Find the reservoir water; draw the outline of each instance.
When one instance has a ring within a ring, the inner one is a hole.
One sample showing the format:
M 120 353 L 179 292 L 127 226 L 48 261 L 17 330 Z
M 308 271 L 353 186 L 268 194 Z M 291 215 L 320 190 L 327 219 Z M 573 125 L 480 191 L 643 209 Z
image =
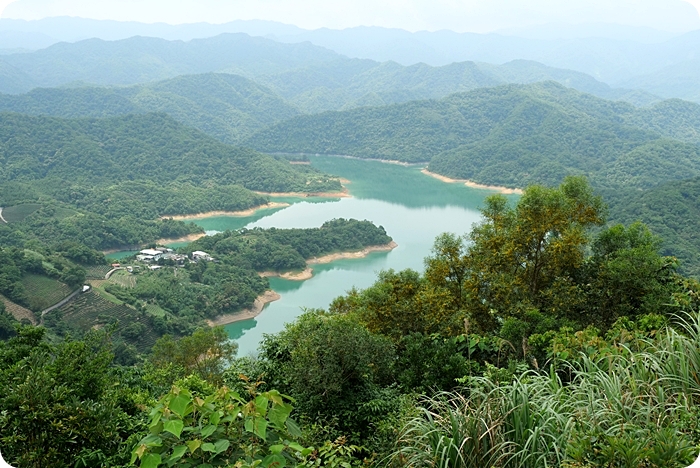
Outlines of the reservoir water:
M 281 299 L 267 305 L 257 318 L 226 325 L 226 330 L 239 346 L 239 356 L 255 353 L 264 333 L 276 333 L 303 312 L 303 308 L 326 308 L 332 300 L 353 287 L 364 288 L 372 284 L 380 270 L 409 268 L 422 271 L 425 257 L 429 255 L 436 236 L 445 231 L 464 235 L 480 218 L 479 210 L 486 196 L 495 193 L 487 190 L 469 188 L 460 183 L 448 184 L 421 173 L 419 166 L 405 166 L 374 161 L 332 157 L 309 157 L 313 166 L 323 171 L 349 180 L 348 187 L 353 198 L 277 198 L 273 200 L 291 203 L 287 208 L 262 210 L 249 217 L 214 217 L 194 221 L 208 231 L 220 231 L 245 227 L 303 228 L 320 226 L 324 221 L 336 218 L 366 219 L 384 227 L 399 247 L 389 252 L 375 252 L 362 259 L 340 260 L 325 265 L 313 265 L 314 277 L 305 281 L 293 281 L 270 277 L 270 287 L 281 295 Z

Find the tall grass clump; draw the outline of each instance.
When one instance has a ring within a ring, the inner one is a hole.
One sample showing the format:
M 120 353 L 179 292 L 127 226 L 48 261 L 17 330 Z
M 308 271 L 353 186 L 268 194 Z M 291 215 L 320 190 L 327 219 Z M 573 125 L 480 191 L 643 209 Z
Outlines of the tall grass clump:
M 591 357 L 585 354 L 546 373 L 526 372 L 506 383 L 496 383 L 485 377 L 467 379 L 468 386 L 459 392 L 445 393 L 425 398 L 422 405 L 422 415 L 413 419 L 405 426 L 392 460 L 398 465 L 412 467 L 469 468 L 498 467 L 511 468 L 548 467 L 585 468 L 602 467 L 685 467 L 692 463 L 700 452 L 700 314 L 675 317 L 673 325 L 661 330 L 651 338 L 640 338 L 633 346 L 618 345 L 615 352 Z M 571 376 L 564 383 L 559 375 Z

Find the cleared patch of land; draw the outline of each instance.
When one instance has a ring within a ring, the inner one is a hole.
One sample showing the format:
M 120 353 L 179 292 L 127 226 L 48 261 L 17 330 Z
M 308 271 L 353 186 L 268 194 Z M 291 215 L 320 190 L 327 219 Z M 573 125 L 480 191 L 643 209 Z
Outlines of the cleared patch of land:
M 83 294 L 60 309 L 66 322 L 83 330 L 98 329 L 110 324 L 117 322 L 116 333 L 127 342 L 132 344 L 141 351 L 146 351 L 152 347 L 158 336 L 149 324 L 145 314 L 123 303 L 119 304 L 108 301 L 98 292 L 91 290 Z
M 43 206 L 39 204 L 22 204 L 18 205 L 9 207 L 4 207 L 2 211 L 2 215 L 7 223 L 11 223 L 23 221 L 26 217 L 38 210 Z
M 469 180 L 463 179 L 454 179 L 431 172 L 426 167 L 420 172 L 447 183 L 463 183 L 467 186 L 472 188 L 496 191 L 503 194 L 522 194 L 523 192 L 521 189 L 479 184 Z
M 232 216 L 239 217 L 252 216 L 257 210 L 280 208 L 289 206 L 288 203 L 271 202 L 264 205 L 260 205 L 246 210 L 234 211 L 213 211 L 202 213 L 184 215 L 164 216 L 161 218 L 166 219 L 171 218 L 175 220 L 184 220 L 201 219 L 218 216 Z M 185 241 L 189 239 L 185 239 L 180 241 Z M 195 234 L 200 236 L 198 238 L 203 236 Z
M 307 268 L 302 271 L 298 272 L 286 272 L 282 273 L 271 271 L 261 272 L 257 274 L 262 277 L 278 277 L 289 280 L 300 281 L 310 279 L 313 275 L 313 271 L 311 268 Z
M 45 309 L 59 302 L 71 294 L 73 290 L 65 284 L 51 278 L 41 275 L 28 274 L 23 277 L 22 282 L 29 300 L 29 307 L 31 310 L 38 311 Z
M 236 313 L 222 315 L 212 320 L 207 320 L 208 326 L 218 326 L 254 318 L 261 313 L 266 304 L 281 299 L 280 295 L 274 291 L 269 290 L 262 295 L 257 297 L 254 302 L 252 309 L 245 309 Z
M 6 309 L 17 321 L 21 321 L 22 319 L 26 319 L 30 321 L 32 325 L 36 325 L 37 323 L 36 319 L 32 311 L 13 302 L 0 294 L 0 299 L 4 304 Z
M 315 193 L 297 192 L 256 192 L 256 193 L 267 196 L 272 197 L 282 197 L 305 198 L 315 197 L 328 198 L 351 198 L 352 196 L 346 188 L 339 192 L 319 192 Z

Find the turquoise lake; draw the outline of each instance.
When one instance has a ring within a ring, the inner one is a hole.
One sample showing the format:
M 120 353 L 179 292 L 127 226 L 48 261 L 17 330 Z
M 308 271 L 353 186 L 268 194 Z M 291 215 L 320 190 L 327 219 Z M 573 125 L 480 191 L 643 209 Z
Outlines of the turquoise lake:
M 448 184 L 421 173 L 421 166 L 405 166 L 380 162 L 336 157 L 309 157 L 313 166 L 323 171 L 349 180 L 348 188 L 353 198 L 275 198 L 274 201 L 290 202 L 290 207 L 258 211 L 250 217 L 214 217 L 194 221 L 208 231 L 220 231 L 245 227 L 259 227 L 298 228 L 315 227 L 332 218 L 345 218 L 366 219 L 384 227 L 399 247 L 389 252 L 375 252 L 364 258 L 340 260 L 322 265 L 313 265 L 314 277 L 305 281 L 293 281 L 270 277 L 270 286 L 283 297 L 279 300 L 269 304 L 257 318 L 226 325 L 226 330 L 239 346 L 239 356 L 255 353 L 264 334 L 277 332 L 303 312 L 303 308 L 326 308 L 332 300 L 353 287 L 362 288 L 370 286 L 374 282 L 379 271 L 389 269 L 399 270 L 409 268 L 422 271 L 425 257 L 429 255 L 436 236 L 445 231 L 465 235 L 480 218 L 479 210 L 485 197 L 495 192 L 470 188 L 458 183 Z

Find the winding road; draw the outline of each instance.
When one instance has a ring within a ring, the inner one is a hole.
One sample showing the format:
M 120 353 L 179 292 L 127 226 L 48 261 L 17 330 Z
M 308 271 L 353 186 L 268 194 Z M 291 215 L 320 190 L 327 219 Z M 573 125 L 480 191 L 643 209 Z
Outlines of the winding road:
M 0 220 L 5 223 L 7 224 L 7 222 L 2 215 L 3 207 L 0 207 Z

